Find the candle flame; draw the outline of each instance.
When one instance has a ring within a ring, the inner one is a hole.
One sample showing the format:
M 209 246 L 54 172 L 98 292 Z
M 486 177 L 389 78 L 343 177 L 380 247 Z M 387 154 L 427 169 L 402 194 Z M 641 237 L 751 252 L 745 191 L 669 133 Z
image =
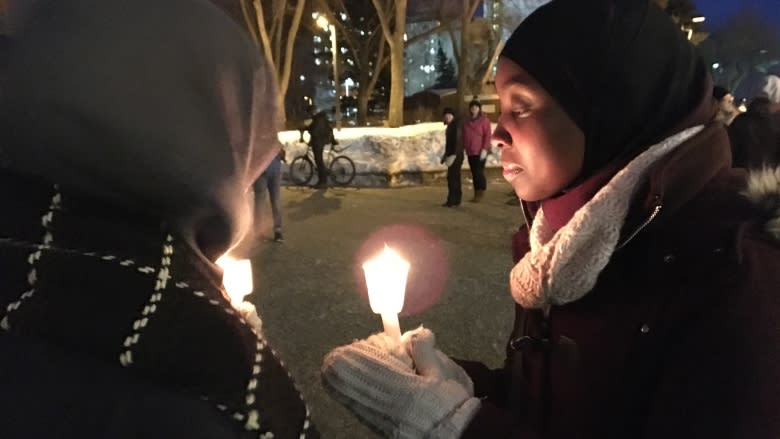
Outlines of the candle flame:
M 253 286 L 251 261 L 247 259 L 243 259 L 239 260 L 227 255 L 221 256 L 215 263 L 223 269 L 223 285 L 233 305 L 241 303 L 246 295 L 250 294 L 253 290 Z
M 369 297 L 369 301 L 373 312 L 379 314 L 398 314 L 403 307 L 406 282 L 410 264 L 397 253 L 385 244 L 384 250 L 379 255 L 365 262 L 362 266 L 365 274 Z

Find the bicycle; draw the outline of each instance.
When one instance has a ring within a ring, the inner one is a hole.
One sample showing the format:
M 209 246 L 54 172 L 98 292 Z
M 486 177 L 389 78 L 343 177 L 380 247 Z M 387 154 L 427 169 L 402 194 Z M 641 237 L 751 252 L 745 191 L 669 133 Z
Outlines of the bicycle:
M 332 155 L 339 154 L 350 147 L 348 146 L 339 150 L 330 144 L 330 151 L 324 152 L 324 159 L 328 172 L 328 176 L 337 186 L 347 186 L 352 182 L 356 175 L 354 162 L 348 157 L 344 155 Z M 290 163 L 289 170 L 291 180 L 298 185 L 307 185 L 311 180 L 314 174 L 316 167 L 312 148 L 308 145 L 306 154 L 297 157 Z

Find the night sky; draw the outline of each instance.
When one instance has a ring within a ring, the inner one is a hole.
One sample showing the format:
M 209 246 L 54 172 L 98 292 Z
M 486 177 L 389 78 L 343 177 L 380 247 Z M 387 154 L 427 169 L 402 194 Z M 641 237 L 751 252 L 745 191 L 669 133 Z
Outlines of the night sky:
M 716 27 L 721 24 L 736 13 L 745 8 L 752 8 L 758 11 L 770 21 L 774 24 L 780 25 L 780 0 L 694 0 L 698 11 L 707 18 L 707 24 Z

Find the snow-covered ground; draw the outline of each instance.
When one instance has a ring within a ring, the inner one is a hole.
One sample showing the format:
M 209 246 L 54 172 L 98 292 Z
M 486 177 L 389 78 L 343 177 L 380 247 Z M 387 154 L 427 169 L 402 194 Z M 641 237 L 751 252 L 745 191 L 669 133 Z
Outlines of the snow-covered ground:
M 371 127 L 345 128 L 333 131 L 339 144 L 336 148 L 341 151 L 339 155 L 345 155 L 354 160 L 357 176 L 350 186 L 399 186 L 419 183 L 422 173 L 445 173 L 446 167 L 439 163 L 444 151 L 445 133 L 445 125 L 440 122 L 402 126 L 398 128 L 381 128 Z M 300 133 L 296 131 L 279 132 L 279 138 L 286 151 L 288 164 L 297 156 L 306 154 L 307 144 L 299 142 Z M 488 156 L 487 167 L 500 167 L 500 152 L 496 151 Z M 285 182 L 289 182 L 286 164 L 283 169 Z M 469 167 L 464 159 L 464 170 Z M 326 164 L 328 163 L 326 151 Z

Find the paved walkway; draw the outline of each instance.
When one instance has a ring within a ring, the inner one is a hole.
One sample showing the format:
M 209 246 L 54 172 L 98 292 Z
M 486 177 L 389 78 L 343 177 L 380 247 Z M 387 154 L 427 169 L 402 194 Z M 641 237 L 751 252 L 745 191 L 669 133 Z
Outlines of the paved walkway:
M 380 317 L 372 313 L 361 292 L 365 289 L 361 263 L 385 241 L 407 257 L 412 264 L 407 291 L 407 304 L 415 314 L 401 317 L 402 329 L 411 329 L 422 323 L 436 333 L 439 347 L 449 355 L 482 360 L 492 366 L 501 365 L 505 340 L 512 325 L 513 303 L 507 288 L 511 260 L 509 243 L 511 235 L 521 223 L 520 207 L 507 205 L 509 187 L 504 183 L 492 182 L 481 204 L 466 203 L 455 209 L 440 207 L 446 195 L 446 187 L 430 186 L 393 189 L 332 189 L 325 191 L 297 188 L 282 188 L 285 243 L 264 242 L 254 256 L 255 292 L 251 298 L 259 307 L 267 337 L 288 366 L 307 400 L 315 422 L 325 438 L 376 438 L 345 409 L 328 397 L 320 384 L 319 369 L 322 358 L 332 348 L 381 330 Z M 464 199 L 470 198 L 470 190 L 464 186 Z M 270 235 L 270 224 L 263 227 Z

